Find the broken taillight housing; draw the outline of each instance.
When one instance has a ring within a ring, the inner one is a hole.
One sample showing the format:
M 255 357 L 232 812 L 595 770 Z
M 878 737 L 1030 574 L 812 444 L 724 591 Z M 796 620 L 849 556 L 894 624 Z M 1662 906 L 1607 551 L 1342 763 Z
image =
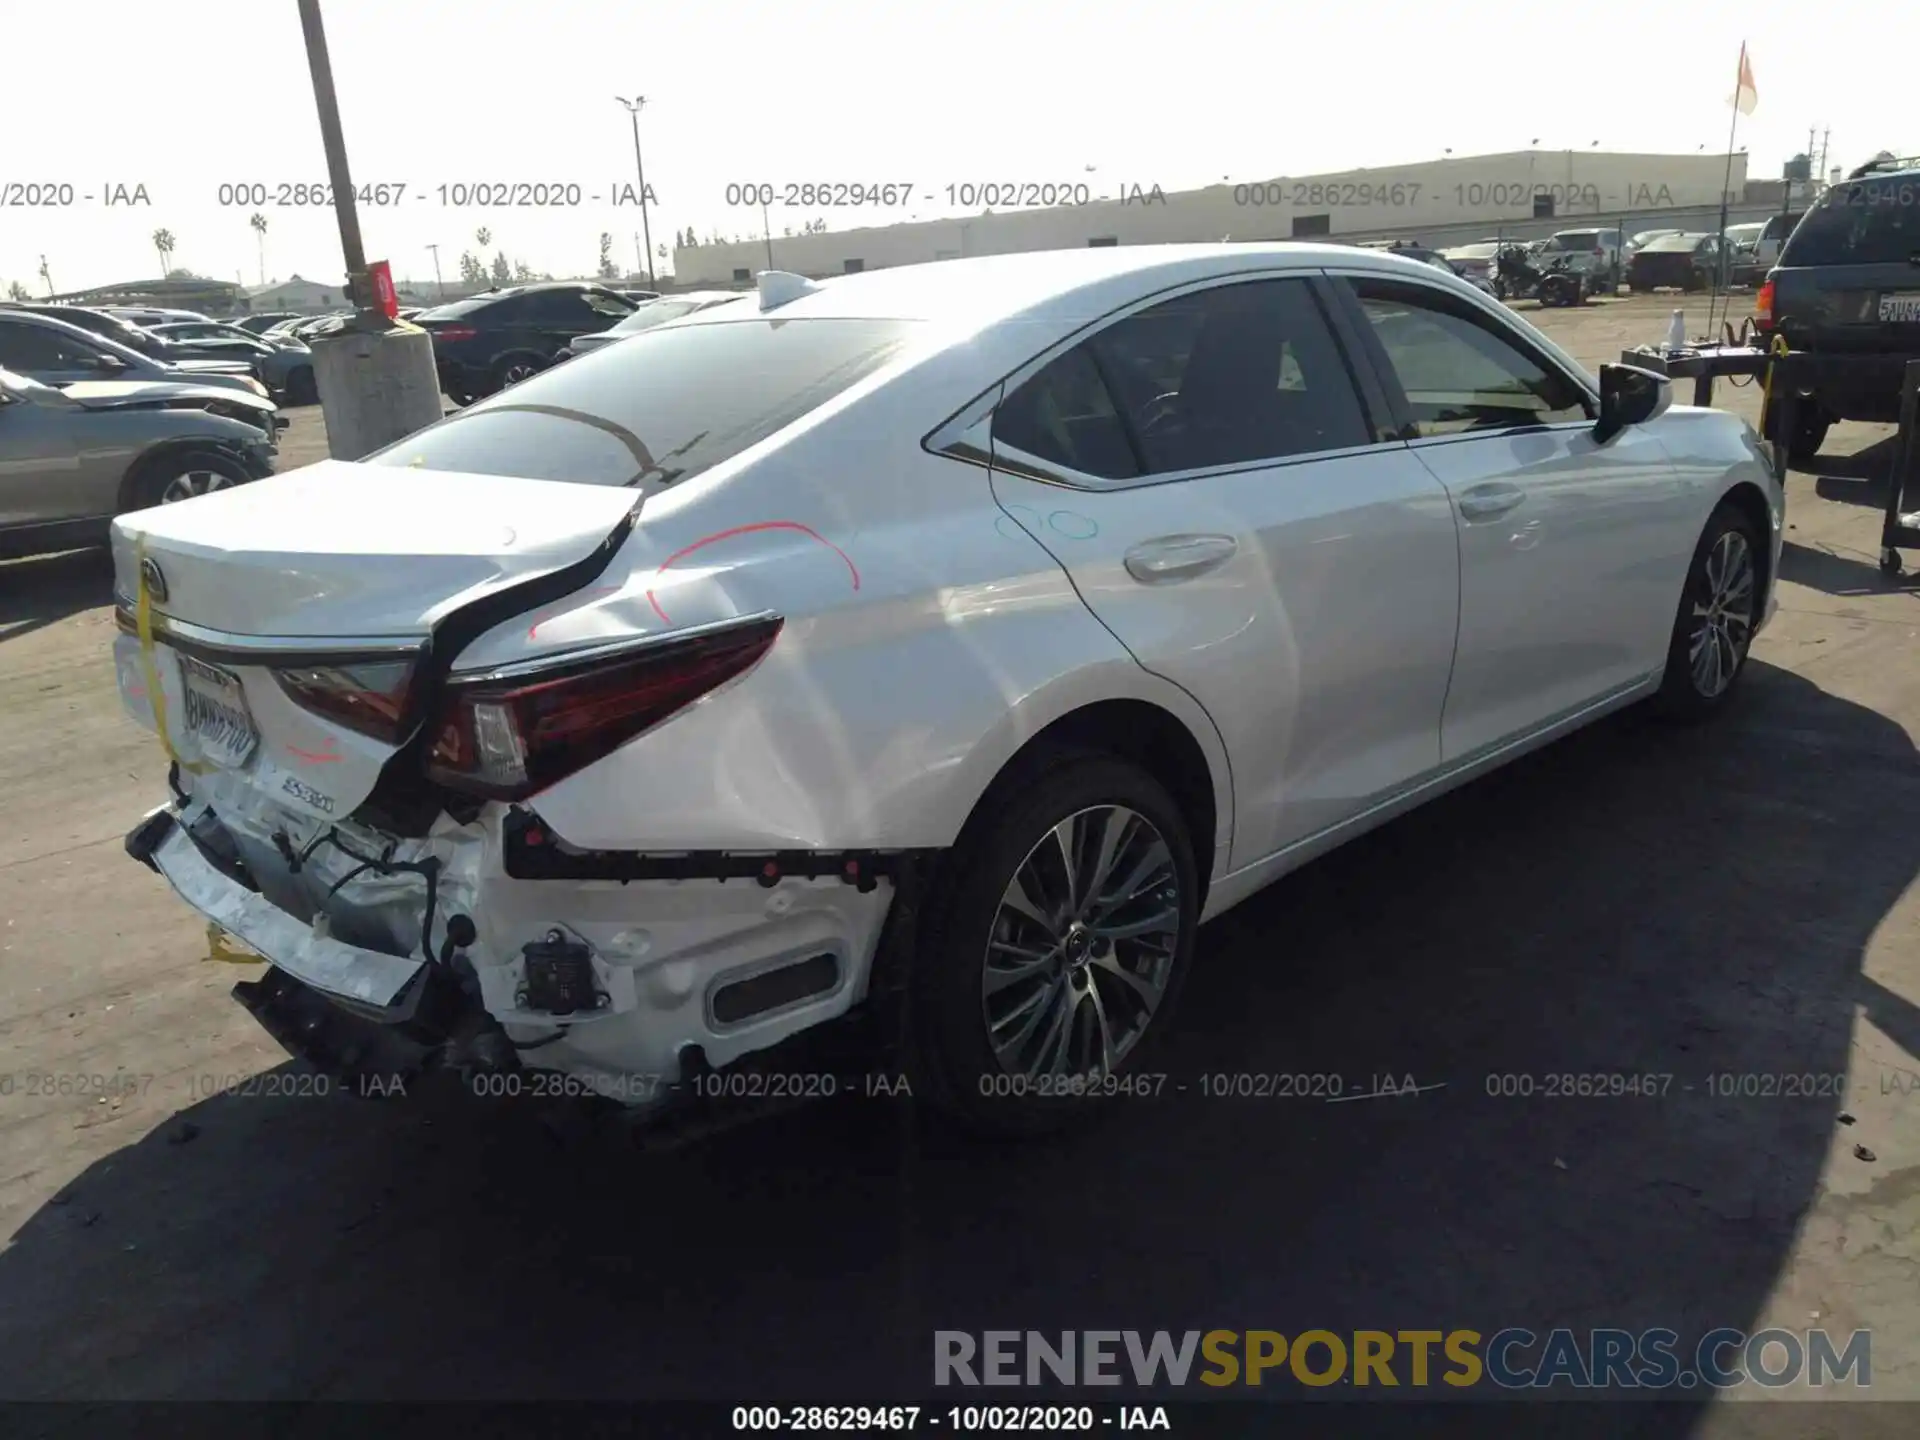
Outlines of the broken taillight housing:
M 763 616 L 681 636 L 642 641 L 631 646 L 515 666 L 473 678 L 449 680 L 435 719 L 426 773 L 434 782 L 464 793 L 495 800 L 521 800 L 582 769 L 756 664 L 774 644 L 784 622 L 777 616 Z
M 416 670 L 416 660 L 411 659 L 317 666 L 276 667 L 271 672 L 279 686 L 298 707 L 355 731 L 393 745 L 404 739 L 411 690 Z

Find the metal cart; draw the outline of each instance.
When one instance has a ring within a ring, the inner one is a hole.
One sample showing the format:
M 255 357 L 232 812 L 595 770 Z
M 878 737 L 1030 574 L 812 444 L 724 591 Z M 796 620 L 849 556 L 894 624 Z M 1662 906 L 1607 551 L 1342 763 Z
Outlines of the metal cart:
M 1901 390 L 1898 433 L 1895 444 L 1882 531 L 1879 567 L 1883 575 L 1898 575 L 1904 567 L 1899 548 L 1920 548 L 1920 510 L 1908 497 L 1920 459 L 1920 360 L 1909 360 L 1905 367 Z
M 1730 324 L 1724 328 L 1725 342 L 1717 345 L 1698 345 L 1672 352 L 1653 346 L 1621 352 L 1621 363 L 1647 369 L 1674 380 L 1693 379 L 1692 405 L 1703 407 L 1713 404 L 1714 382 L 1720 378 L 1763 377 L 1768 391 L 1761 421 L 1762 432 L 1770 439 L 1775 477 L 1784 483 L 1787 472 L 1787 447 L 1783 437 L 1793 434 L 1800 402 L 1799 378 L 1805 359 L 1803 352 L 1790 351 L 1777 336 L 1770 349 L 1747 341 L 1753 332 L 1745 325 L 1737 338 Z

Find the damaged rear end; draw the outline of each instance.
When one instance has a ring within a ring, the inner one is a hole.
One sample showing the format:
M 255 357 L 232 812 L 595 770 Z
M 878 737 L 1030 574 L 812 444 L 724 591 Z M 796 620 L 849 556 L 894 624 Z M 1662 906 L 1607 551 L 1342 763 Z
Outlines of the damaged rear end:
M 777 643 L 786 621 L 773 609 L 513 645 L 503 659 L 500 636 L 533 635 L 544 615 L 631 582 L 633 540 L 648 486 L 417 467 L 389 458 L 383 464 L 330 462 L 224 494 L 120 517 L 112 529 L 117 598 L 116 666 L 124 706 L 168 751 L 173 797 L 130 832 L 126 847 L 208 920 L 259 952 L 273 968 L 234 994 L 286 1048 L 341 1077 L 408 1075 L 435 1068 L 522 1074 L 487 1094 L 597 1095 L 631 1107 L 660 1107 L 700 1074 L 766 1053 L 857 1000 L 887 912 L 900 855 L 812 852 L 613 851 L 572 846 L 539 812 L 544 791 L 592 783 L 590 768 L 753 670 Z

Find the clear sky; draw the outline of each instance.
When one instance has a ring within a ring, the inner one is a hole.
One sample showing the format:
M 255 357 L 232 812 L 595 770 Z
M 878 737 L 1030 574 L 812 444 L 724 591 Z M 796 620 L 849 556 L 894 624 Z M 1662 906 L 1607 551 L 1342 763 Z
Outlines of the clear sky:
M 759 209 L 727 206 L 729 182 L 914 183 L 916 196 L 955 183 L 1079 181 L 1179 188 L 1530 147 L 1688 153 L 1725 150 L 1740 43 L 1748 42 L 1759 101 L 1739 127 L 1753 179 L 1775 176 L 1815 126 L 1831 129 L 1830 162 L 1850 166 L 1879 150 L 1920 151 L 1910 87 L 1898 82 L 1894 25 L 1920 35 L 1920 23 L 1899 3 L 1695 5 L 1632 0 L 1589 6 L 1352 0 L 1339 4 L 1260 4 L 1253 0 L 970 0 L 621 3 L 617 0 L 323 0 L 354 184 L 404 186 L 405 202 L 361 209 L 369 259 L 388 258 L 398 279 L 431 280 L 434 243 L 448 279 L 483 225 L 509 257 L 553 274 L 590 274 L 605 230 L 623 267 L 635 266 L 639 208 L 608 203 L 635 175 L 629 118 L 613 97 L 647 96 L 641 122 L 655 246 L 690 224 L 704 236 L 759 236 Z M 343 266 L 332 210 L 280 202 L 280 187 L 328 179 L 295 0 L 0 0 L 0 202 L 20 199 L 16 186 L 72 185 L 69 208 L 0 205 L 0 293 L 15 280 L 42 294 L 41 256 L 61 291 L 157 274 L 153 231 L 173 232 L 173 266 L 258 284 L 262 262 L 250 215 L 266 215 L 265 274 L 339 280 Z M 456 187 L 519 182 L 579 186 L 579 204 L 545 208 L 462 208 Z M 148 205 L 105 205 L 113 186 L 145 187 Z M 775 235 L 825 212 L 772 209 Z M 242 192 L 224 205 L 220 186 L 265 186 L 267 205 Z M 871 222 L 872 211 L 831 213 L 832 229 Z M 888 218 L 948 213 L 917 199 Z

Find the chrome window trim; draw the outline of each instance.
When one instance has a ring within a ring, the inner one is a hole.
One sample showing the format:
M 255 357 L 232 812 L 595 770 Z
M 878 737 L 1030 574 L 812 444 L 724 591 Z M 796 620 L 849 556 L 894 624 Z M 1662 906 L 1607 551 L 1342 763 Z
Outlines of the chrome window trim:
M 1324 267 L 1270 265 L 1179 282 L 1124 304 L 1087 323 L 1022 364 L 980 394 L 922 441 L 929 451 L 981 467 L 1084 492 L 1121 491 L 1295 465 L 1365 453 L 1407 448 L 1405 441 L 1395 438 L 1319 451 L 1119 479 L 1091 475 L 1008 446 L 991 446 L 990 419 L 1003 399 L 1061 355 L 1105 329 L 1141 311 L 1189 294 L 1235 285 L 1293 278 L 1309 286 L 1314 278 L 1330 274 Z M 1327 329 L 1336 346 L 1344 347 L 1337 327 L 1329 319 Z M 989 428 L 983 437 L 971 433 L 983 423 Z M 1356 399 L 1366 413 L 1365 397 L 1356 391 Z M 1379 277 L 1379 270 L 1354 271 Z

